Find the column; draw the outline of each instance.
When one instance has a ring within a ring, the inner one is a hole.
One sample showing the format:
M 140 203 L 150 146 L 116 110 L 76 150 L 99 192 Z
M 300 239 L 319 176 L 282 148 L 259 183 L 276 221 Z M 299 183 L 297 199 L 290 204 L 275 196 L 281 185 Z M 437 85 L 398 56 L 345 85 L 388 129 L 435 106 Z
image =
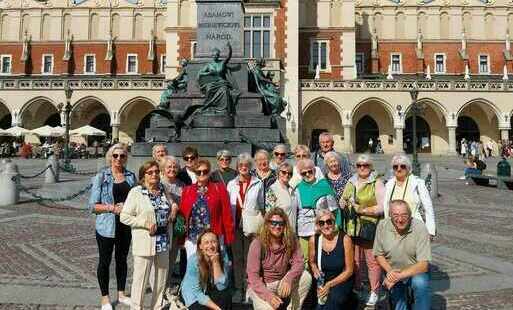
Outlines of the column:
M 447 126 L 448 130 L 449 144 L 448 155 L 457 155 L 456 148 L 456 142 L 457 144 L 456 137 L 456 126 Z
M 287 111 L 290 111 L 290 118 L 287 119 L 287 137 L 291 146 L 294 146 L 301 143 L 302 124 L 301 120 L 302 108 L 302 94 L 300 93 L 299 80 L 299 49 L 296 47 L 299 46 L 299 1 L 287 1 L 286 20 L 286 30 L 287 34 L 285 44 L 285 72 L 282 86 L 284 90 L 285 97 L 288 101 Z
M 504 141 L 509 141 L 509 129 L 505 128 L 507 129 L 501 128 L 500 130 L 501 136 L 501 140 Z
M 119 124 L 112 124 L 112 142 L 118 142 L 119 140 Z
M 352 152 L 352 126 L 350 125 L 345 125 L 343 126 L 344 130 L 344 150 L 345 152 L 350 153 Z
M 403 128 L 401 127 L 396 127 L 395 130 L 395 144 L 396 152 L 404 152 L 403 145 Z

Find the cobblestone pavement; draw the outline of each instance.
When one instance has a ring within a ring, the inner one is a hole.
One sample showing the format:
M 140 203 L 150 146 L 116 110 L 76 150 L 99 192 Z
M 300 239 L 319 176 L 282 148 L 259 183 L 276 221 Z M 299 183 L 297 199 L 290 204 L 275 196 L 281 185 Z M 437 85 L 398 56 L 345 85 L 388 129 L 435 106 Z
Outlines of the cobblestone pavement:
M 469 185 L 458 179 L 462 174 L 463 165 L 460 158 L 423 157 L 422 162 L 434 162 L 438 169 L 440 197 L 434 202 L 439 235 L 433 245 L 433 256 L 432 273 L 434 294 L 433 309 L 513 309 L 513 191 L 500 191 L 492 187 L 480 187 Z M 0 207 L 0 309 L 90 309 L 98 307 L 98 291 L 96 277 L 97 250 L 94 235 L 94 218 L 85 208 L 86 196 L 57 205 L 49 202 L 45 206 L 29 200 L 30 196 L 22 193 L 22 203 L 15 206 Z M 74 193 L 89 183 L 90 177 L 62 173 L 62 183 L 42 185 L 44 176 L 33 179 L 22 179 L 21 183 L 36 192 L 54 197 L 62 197 Z M 21 174 L 34 174 L 43 169 L 47 163 L 35 160 L 31 161 L 18 161 Z M 101 165 L 101 161 L 84 161 L 77 164 L 80 170 L 92 170 Z M 382 172 L 390 157 L 379 157 L 376 165 Z M 497 161 L 491 160 L 487 162 L 492 174 Z M 113 285 L 111 291 L 116 291 Z

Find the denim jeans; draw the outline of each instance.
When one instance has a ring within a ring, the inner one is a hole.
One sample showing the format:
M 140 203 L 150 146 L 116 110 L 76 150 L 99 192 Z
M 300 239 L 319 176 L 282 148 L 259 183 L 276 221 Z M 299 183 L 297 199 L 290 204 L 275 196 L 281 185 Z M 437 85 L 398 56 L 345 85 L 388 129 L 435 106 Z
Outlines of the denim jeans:
M 431 294 L 430 275 L 428 271 L 414 276 L 406 280 L 397 282 L 390 291 L 392 302 L 395 310 L 408 310 L 407 289 L 410 288 L 413 290 L 414 304 L 412 310 L 431 310 Z
M 468 167 L 464 169 L 464 174 L 467 180 L 471 178 L 471 175 L 480 175 L 482 174 L 481 170 L 480 170 L 476 168 L 472 168 Z

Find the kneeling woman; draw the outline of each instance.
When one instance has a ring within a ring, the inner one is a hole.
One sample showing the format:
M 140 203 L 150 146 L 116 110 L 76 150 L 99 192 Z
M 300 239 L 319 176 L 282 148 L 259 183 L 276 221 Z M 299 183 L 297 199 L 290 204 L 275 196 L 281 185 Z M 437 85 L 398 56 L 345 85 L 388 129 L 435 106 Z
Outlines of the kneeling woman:
M 344 309 L 349 307 L 350 298 L 349 298 L 353 285 L 354 252 L 352 240 L 349 236 L 336 230 L 335 217 L 333 213 L 328 210 L 321 210 L 317 213 L 316 220 L 316 225 L 320 231 L 320 235 L 312 236 L 309 241 L 309 259 L 310 267 L 318 285 L 317 293 L 318 299 L 318 305 L 317 309 L 328 310 Z
M 226 254 L 221 252 L 220 243 L 216 234 L 209 230 L 205 230 L 198 236 L 197 243 L 197 252 L 188 258 L 186 273 L 182 283 L 182 296 L 188 309 L 231 309 L 231 297 L 230 293 L 227 289 L 229 282 L 227 273 L 230 268 L 230 262 Z

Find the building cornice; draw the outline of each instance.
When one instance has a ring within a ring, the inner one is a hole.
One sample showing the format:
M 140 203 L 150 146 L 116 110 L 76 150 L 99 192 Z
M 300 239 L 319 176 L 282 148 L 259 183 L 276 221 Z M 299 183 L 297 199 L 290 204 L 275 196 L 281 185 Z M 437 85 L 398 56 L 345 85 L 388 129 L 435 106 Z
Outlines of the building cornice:
M 102 76 L 72 76 L 68 78 L 64 78 L 60 76 L 53 77 L 45 76 L 36 77 L 14 76 L 4 76 L 0 77 L 0 90 L 64 90 L 64 86 L 69 83 L 70 87 L 75 90 L 151 90 L 162 91 L 165 86 L 165 76 L 160 76 L 152 75 L 147 78 L 139 76 L 135 77 L 123 76 L 112 77 Z

